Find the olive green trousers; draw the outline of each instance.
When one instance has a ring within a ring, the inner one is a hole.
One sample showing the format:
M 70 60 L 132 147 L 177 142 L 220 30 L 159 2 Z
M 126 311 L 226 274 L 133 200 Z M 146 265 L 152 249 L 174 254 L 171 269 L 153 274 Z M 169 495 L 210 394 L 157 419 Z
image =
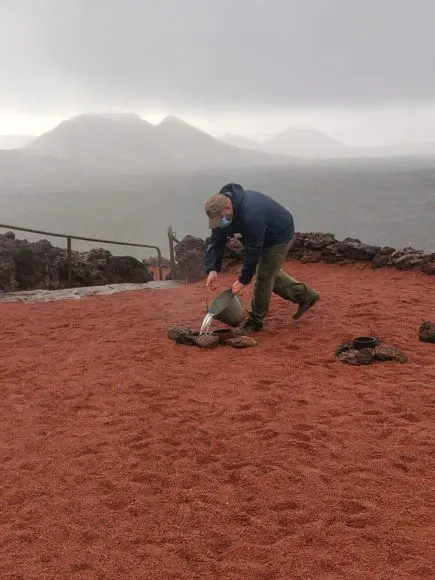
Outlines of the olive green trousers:
M 269 310 L 272 293 L 274 293 L 286 300 L 298 304 L 310 301 L 318 296 L 317 292 L 306 284 L 291 277 L 281 269 L 287 255 L 292 242 L 269 247 L 263 250 L 257 268 L 253 296 L 249 318 L 253 325 L 259 328 L 263 327 L 265 318 Z

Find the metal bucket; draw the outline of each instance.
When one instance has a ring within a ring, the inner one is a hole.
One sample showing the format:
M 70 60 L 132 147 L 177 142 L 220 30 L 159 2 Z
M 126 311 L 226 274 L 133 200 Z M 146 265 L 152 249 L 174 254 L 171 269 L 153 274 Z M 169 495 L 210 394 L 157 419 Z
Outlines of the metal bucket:
M 232 291 L 232 289 L 227 289 L 215 299 L 209 308 L 209 313 L 217 320 L 232 327 L 236 327 L 246 318 L 246 312 L 239 298 Z

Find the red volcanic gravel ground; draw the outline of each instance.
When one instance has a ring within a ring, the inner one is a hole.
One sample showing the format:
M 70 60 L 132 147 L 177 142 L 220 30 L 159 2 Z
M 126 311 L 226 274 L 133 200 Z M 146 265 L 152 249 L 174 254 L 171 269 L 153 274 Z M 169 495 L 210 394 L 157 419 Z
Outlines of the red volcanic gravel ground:
M 206 301 L 202 284 L 167 290 L 149 290 L 49 304 L 6 304 L 1 306 L 0 361 L 0 579 L 218 579 L 245 580 L 430 578 L 433 573 L 431 545 L 434 456 L 432 413 L 435 381 L 435 345 L 418 342 L 418 326 L 435 315 L 434 277 L 388 270 L 287 263 L 286 269 L 321 291 L 322 301 L 297 324 L 290 318 L 296 307 L 275 297 L 267 326 L 253 349 L 237 350 L 222 346 L 212 351 L 176 344 L 167 338 L 167 328 L 182 322 L 199 329 Z M 410 355 L 408 364 L 389 362 L 363 367 L 346 366 L 335 357 L 335 348 L 344 339 L 369 332 L 401 346 Z M 227 273 L 221 282 L 229 285 L 234 277 Z

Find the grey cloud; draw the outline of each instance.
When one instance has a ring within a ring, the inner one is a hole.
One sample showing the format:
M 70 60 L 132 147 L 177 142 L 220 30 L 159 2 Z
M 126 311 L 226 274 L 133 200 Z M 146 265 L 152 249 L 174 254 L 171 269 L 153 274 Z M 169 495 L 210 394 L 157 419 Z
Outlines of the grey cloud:
M 201 107 L 208 110 L 354 104 L 368 105 L 389 102 L 435 101 L 435 36 L 432 29 L 435 18 L 435 2 L 429 0 L 220 0 L 98 0 L 0 0 L 0 109 L 16 108 L 30 113 L 73 108 L 123 107 L 137 110 L 152 107 Z

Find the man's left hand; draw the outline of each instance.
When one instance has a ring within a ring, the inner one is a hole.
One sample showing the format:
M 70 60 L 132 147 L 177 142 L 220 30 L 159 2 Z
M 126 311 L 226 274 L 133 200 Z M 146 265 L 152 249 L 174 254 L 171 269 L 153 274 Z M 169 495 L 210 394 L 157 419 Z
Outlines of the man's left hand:
M 244 285 L 237 280 L 234 283 L 232 286 L 232 290 L 233 294 L 242 293 L 245 288 L 245 285 Z

